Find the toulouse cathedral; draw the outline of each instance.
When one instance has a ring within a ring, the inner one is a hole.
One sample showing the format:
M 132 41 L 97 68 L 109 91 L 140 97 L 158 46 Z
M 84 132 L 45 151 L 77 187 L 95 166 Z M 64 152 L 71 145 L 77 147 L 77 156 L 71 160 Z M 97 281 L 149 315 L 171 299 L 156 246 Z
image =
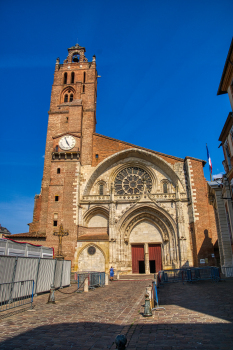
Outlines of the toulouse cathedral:
M 29 232 L 10 236 L 15 239 L 54 248 L 55 257 L 71 260 L 73 271 L 109 271 L 110 265 L 121 274 L 142 273 L 153 273 L 163 269 L 178 268 L 182 266 L 198 266 L 204 261 L 205 265 L 216 265 L 217 235 L 214 209 L 208 202 L 207 184 L 203 171 L 205 161 L 188 156 L 183 159 L 154 151 L 96 133 L 96 111 L 97 83 L 96 56 L 89 63 L 85 55 L 85 48 L 77 44 L 68 49 L 68 55 L 62 64 L 58 58 L 56 62 L 49 115 L 43 176 L 41 191 L 35 198 L 33 220 L 29 225 Z M 63 231 L 63 237 L 58 236 Z

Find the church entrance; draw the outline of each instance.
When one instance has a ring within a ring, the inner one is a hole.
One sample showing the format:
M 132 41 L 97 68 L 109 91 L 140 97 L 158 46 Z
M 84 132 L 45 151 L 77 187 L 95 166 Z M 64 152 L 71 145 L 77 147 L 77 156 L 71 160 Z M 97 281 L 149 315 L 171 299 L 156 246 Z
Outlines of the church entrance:
M 143 244 L 141 245 L 132 245 L 132 273 L 145 273 L 145 269 L 144 252 L 144 246 Z
M 149 257 L 150 273 L 156 273 L 162 270 L 162 266 L 161 251 L 161 245 L 159 244 L 149 244 Z

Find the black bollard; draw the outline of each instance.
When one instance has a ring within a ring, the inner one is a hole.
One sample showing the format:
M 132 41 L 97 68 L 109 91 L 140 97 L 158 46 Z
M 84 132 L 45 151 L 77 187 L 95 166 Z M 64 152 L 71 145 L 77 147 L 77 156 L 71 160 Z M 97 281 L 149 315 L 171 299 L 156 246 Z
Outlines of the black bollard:
M 116 347 L 116 349 L 120 350 L 124 350 L 127 342 L 127 339 L 125 335 L 117 335 L 115 339 Z

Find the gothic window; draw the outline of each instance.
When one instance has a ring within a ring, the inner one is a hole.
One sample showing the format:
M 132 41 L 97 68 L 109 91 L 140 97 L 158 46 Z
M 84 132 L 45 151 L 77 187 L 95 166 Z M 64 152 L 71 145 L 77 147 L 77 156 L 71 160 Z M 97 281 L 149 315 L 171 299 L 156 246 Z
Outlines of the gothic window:
M 142 193 L 144 184 L 144 182 L 146 186 L 149 193 L 150 192 L 152 188 L 152 180 L 148 173 L 144 170 L 140 168 L 136 167 L 128 167 L 119 172 L 115 179 L 114 185 L 116 194 L 119 195 L 130 194 L 128 195 L 138 194 Z
M 75 83 L 74 82 L 75 74 L 73 71 L 71 74 L 71 84 Z
M 73 100 L 73 94 L 70 94 L 70 102 L 74 101 Z
M 87 82 L 86 81 L 86 72 L 84 72 L 83 75 L 83 83 Z
M 166 193 L 168 192 L 168 187 L 166 182 L 164 182 L 163 185 L 163 192 Z
M 68 94 L 65 94 L 64 98 L 64 102 L 68 102 Z
M 67 84 L 67 73 L 65 71 L 64 76 L 63 83 L 66 84 Z
M 101 184 L 99 186 L 99 195 L 103 195 L 104 193 L 104 186 L 105 185 Z
M 83 91 L 81 92 L 85 93 L 85 85 L 83 85 Z

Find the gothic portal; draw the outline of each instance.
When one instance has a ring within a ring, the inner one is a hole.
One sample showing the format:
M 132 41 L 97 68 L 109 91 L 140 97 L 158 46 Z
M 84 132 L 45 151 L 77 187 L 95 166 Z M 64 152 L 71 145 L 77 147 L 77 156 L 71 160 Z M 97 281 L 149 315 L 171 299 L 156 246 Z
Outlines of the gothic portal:
M 65 258 L 72 260 L 72 268 L 77 271 L 108 271 L 111 265 L 122 274 L 155 272 L 163 268 L 176 268 L 182 266 L 199 265 L 201 259 L 208 259 L 208 264 L 215 263 L 211 257 L 214 252 L 213 246 L 217 238 L 213 208 L 208 203 L 206 181 L 203 174 L 204 161 L 190 157 L 183 159 L 140 147 L 99 134 L 95 132 L 96 120 L 97 76 L 95 55 L 90 63 L 85 56 L 85 48 L 77 44 L 68 49 L 68 56 L 62 64 L 57 58 L 51 97 L 46 145 L 44 169 L 41 193 L 35 197 L 33 221 L 30 225 L 29 233 L 17 235 L 17 239 L 44 245 L 58 249 L 58 237 L 52 234 L 62 225 L 69 234 L 62 239 L 62 252 Z M 203 245 L 206 229 L 213 244 L 205 247 L 200 256 L 200 249 Z

